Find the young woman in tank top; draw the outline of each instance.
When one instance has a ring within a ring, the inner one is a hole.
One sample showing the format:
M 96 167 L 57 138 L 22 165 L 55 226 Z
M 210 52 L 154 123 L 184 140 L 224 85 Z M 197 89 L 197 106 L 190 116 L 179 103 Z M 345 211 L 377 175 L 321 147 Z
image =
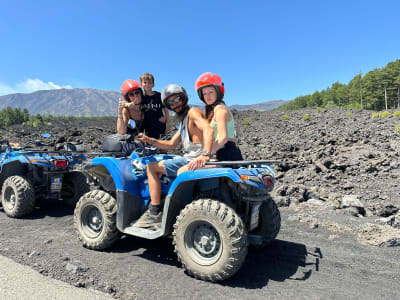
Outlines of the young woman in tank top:
M 205 111 L 205 117 L 208 121 L 214 132 L 214 142 L 213 142 L 211 154 L 215 154 L 218 161 L 230 161 L 243 160 L 243 158 L 240 150 L 236 144 L 236 138 L 234 126 L 234 119 L 231 113 L 225 104 L 223 98 L 225 89 L 221 77 L 213 73 L 207 72 L 201 75 L 200 75 L 195 84 L 195 88 L 201 100 L 206 104 Z

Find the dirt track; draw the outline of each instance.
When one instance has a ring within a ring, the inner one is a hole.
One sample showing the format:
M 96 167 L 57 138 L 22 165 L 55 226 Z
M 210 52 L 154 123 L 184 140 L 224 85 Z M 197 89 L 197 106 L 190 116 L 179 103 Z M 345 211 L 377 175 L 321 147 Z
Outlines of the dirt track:
M 400 252 L 397 247 L 389 248 L 380 248 L 362 245 L 356 242 L 352 234 L 336 232 L 332 240 L 332 232 L 322 227 L 313 228 L 307 223 L 294 221 L 289 217 L 297 214 L 292 209 L 282 208 L 282 228 L 277 240 L 262 250 L 251 248 L 243 268 L 231 279 L 222 283 L 210 283 L 196 280 L 184 274 L 177 262 L 170 239 L 151 241 L 126 236 L 114 247 L 108 251 L 98 252 L 83 248 L 77 238 L 73 224 L 72 210 L 61 207 L 59 203 L 48 203 L 39 209 L 28 219 L 17 220 L 8 218 L 5 214 L 0 213 L 0 254 L 32 267 L 45 275 L 82 287 L 92 287 L 109 293 L 123 299 L 162 299 L 166 298 L 195 299 L 203 298 L 208 299 L 261 299 L 270 298 L 291 299 L 346 299 L 353 298 L 376 299 L 400 299 Z

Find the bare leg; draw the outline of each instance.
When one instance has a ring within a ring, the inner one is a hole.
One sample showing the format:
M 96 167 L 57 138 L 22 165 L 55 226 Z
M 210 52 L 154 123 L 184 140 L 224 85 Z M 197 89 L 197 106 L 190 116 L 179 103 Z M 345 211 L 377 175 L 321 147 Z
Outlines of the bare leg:
M 158 161 L 160 162 L 152 162 L 147 165 L 147 172 L 149 189 L 151 200 L 151 204 L 154 205 L 160 205 L 161 201 L 161 188 L 160 175 L 164 174 L 165 175 L 166 175 L 164 167 L 164 162 L 162 161 Z
M 178 169 L 177 173 L 178 177 L 181 173 L 188 171 L 189 171 L 188 167 L 189 166 L 186 165 L 182 166 L 182 167 Z
M 152 162 L 147 165 L 147 169 L 148 183 L 151 200 L 151 205 L 149 209 L 134 223 L 133 227 L 146 228 L 152 228 L 156 230 L 158 229 L 158 224 L 160 224 L 162 220 L 162 211 L 152 211 L 152 209 L 161 204 L 161 188 L 160 175 L 165 174 L 164 165 L 164 161 L 158 162 Z

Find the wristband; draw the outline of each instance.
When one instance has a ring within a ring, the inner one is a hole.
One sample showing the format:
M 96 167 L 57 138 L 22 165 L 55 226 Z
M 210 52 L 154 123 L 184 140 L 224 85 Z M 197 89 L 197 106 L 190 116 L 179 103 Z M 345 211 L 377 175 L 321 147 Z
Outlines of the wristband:
M 151 141 L 151 145 L 154 145 L 156 139 L 154 138 L 152 138 Z
M 204 156 L 206 156 L 211 157 L 211 153 L 210 152 L 205 150 L 205 152 L 204 150 L 201 154 Z

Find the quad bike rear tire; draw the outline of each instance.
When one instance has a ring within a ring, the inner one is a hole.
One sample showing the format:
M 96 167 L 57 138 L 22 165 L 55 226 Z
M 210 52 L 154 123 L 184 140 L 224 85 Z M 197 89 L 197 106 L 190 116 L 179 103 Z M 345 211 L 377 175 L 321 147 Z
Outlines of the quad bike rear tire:
M 82 172 L 73 171 L 66 174 L 63 179 L 63 183 L 61 193 L 61 197 L 67 205 L 72 207 L 76 206 L 76 205 L 79 200 L 81 196 L 90 191 L 90 187 L 87 182 L 86 176 Z
M 263 247 L 268 244 L 274 239 L 275 239 L 278 234 L 280 230 L 281 224 L 281 219 L 279 210 L 277 205 L 269 194 L 265 194 L 263 197 L 263 202 L 260 209 L 260 223 L 258 227 L 249 233 L 250 234 L 258 235 L 262 237 L 262 242 L 259 246 Z
M 116 226 L 116 220 L 117 204 L 116 199 L 106 192 L 100 190 L 96 190 L 87 193 L 82 196 L 76 206 L 74 213 L 74 223 L 78 233 L 79 238 L 85 247 L 95 250 L 102 250 L 110 247 L 120 238 L 120 233 Z
M 247 234 L 242 221 L 238 214 L 231 208 L 225 204 L 216 200 L 208 199 L 199 199 L 187 205 L 180 213 L 174 226 L 173 237 L 173 243 L 179 260 L 189 275 L 202 280 L 211 281 L 219 281 L 224 280 L 234 275 L 242 265 L 246 257 L 248 248 L 247 239 Z
M 34 209 L 35 203 L 35 198 L 34 189 L 32 184 L 27 178 L 20 176 L 10 176 L 3 183 L 1 196 L 3 209 L 7 216 L 14 218 L 20 218 L 28 215 L 32 213 Z

